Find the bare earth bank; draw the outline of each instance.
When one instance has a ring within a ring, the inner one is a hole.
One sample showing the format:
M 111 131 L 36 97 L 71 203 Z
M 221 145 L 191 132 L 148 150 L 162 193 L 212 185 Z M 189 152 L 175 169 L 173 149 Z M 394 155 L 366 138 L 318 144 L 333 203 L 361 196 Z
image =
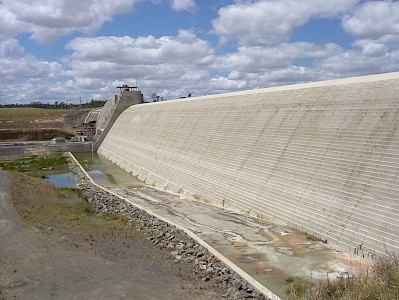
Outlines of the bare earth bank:
M 194 275 L 188 267 L 174 262 L 168 253 L 164 252 L 151 243 L 136 229 L 135 225 L 117 217 L 111 216 L 98 217 L 91 214 L 86 202 L 67 191 L 58 191 L 44 181 L 13 172 L 7 174 L 0 170 L 0 299 L 218 299 L 222 299 L 222 291 L 208 282 L 203 282 Z

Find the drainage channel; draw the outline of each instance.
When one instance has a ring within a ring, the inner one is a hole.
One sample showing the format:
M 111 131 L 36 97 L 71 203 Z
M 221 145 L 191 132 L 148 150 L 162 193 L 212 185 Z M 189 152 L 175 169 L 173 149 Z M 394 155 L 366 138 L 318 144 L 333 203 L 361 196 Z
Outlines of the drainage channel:
M 356 261 L 351 257 L 314 239 L 303 233 L 283 225 L 252 218 L 246 215 L 190 199 L 182 198 L 178 195 L 155 189 L 136 182 L 132 187 L 130 182 L 123 184 L 116 182 L 105 187 L 96 183 L 86 172 L 87 175 L 93 183 L 154 216 L 184 231 L 269 298 L 274 299 L 287 298 L 286 292 L 287 286 L 286 279 L 296 277 L 305 278 L 317 285 L 320 279 L 333 275 L 338 277 L 342 274 L 355 273 Z M 107 161 L 115 167 L 121 170 L 120 168 Z
M 193 239 L 199 244 L 204 247 L 212 254 L 227 266 L 235 272 L 268 298 L 274 300 L 280 300 L 280 297 L 279 297 L 235 264 L 209 244 L 192 231 L 189 229 L 155 212 L 147 207 L 142 206 L 134 201 L 117 193 L 115 193 L 112 189 L 104 187 L 96 183 L 86 171 L 72 153 L 69 152 L 70 157 L 72 158 L 75 163 L 79 166 L 81 170 L 91 182 L 92 184 L 105 191 L 124 200 L 139 209 L 154 217 L 175 227 L 184 232 Z M 119 186 L 116 182 L 114 186 Z

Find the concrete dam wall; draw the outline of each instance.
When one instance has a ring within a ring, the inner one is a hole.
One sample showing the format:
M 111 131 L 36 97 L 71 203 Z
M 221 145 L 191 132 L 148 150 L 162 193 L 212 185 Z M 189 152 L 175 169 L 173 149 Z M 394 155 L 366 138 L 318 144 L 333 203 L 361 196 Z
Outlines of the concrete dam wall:
M 215 204 L 272 220 L 281 221 L 353 253 L 365 256 L 385 255 L 387 251 L 399 251 L 399 73 L 385 74 L 216 95 L 133 106 L 124 111 L 116 121 L 97 152 L 153 186 L 193 196 Z
M 112 97 L 108 98 L 105 104 L 101 110 L 97 118 L 96 127 L 96 133 L 93 137 L 93 149 L 97 150 L 100 145 L 118 117 L 124 110 L 133 105 L 143 103 L 143 96 L 140 91 L 132 90 L 128 89 L 121 92 L 120 95 L 115 95 Z

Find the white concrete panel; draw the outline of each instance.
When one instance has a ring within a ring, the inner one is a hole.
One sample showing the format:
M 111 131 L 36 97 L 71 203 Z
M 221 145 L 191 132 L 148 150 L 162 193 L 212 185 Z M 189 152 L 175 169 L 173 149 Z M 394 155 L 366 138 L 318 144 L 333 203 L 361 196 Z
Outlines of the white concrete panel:
M 109 98 L 108 98 L 105 104 L 104 105 L 101 109 L 97 119 L 96 130 L 99 135 L 106 126 L 112 115 L 112 113 L 115 107 L 116 97 L 117 96 L 113 96 Z
M 131 106 L 119 117 L 99 148 L 98 152 L 150 184 L 199 197 L 211 202 L 262 217 L 281 221 L 348 249 L 356 248 L 367 254 L 382 255 L 388 250 L 399 250 L 399 117 L 399 73 L 377 75 L 201 97 Z

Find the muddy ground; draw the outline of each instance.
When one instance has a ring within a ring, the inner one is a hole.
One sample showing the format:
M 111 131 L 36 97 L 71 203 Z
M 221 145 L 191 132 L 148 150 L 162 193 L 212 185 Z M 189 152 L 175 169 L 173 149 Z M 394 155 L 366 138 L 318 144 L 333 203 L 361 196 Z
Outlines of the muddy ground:
M 86 202 L 77 196 L 77 192 L 56 189 L 46 182 L 16 172 L 6 173 L 0 170 L 0 299 L 218 299 L 222 299 L 222 291 L 210 283 L 200 281 L 188 266 L 174 262 L 168 252 L 159 249 L 137 230 L 135 224 L 119 217 L 111 216 L 98 217 L 92 214 Z

